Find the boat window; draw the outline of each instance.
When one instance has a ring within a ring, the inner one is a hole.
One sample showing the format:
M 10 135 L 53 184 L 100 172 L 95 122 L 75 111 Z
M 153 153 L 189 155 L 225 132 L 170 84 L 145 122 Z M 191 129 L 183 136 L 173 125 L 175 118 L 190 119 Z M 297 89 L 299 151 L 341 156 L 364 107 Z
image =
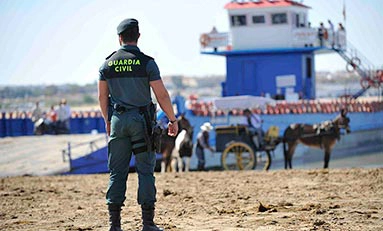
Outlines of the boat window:
M 287 14 L 285 13 L 279 13 L 275 14 L 271 14 L 272 20 L 272 24 L 286 24 L 287 22 Z
M 246 26 L 247 22 L 246 24 L 246 15 L 232 15 L 231 18 L 231 22 L 232 26 Z
M 292 14 L 292 25 L 296 25 L 294 26 L 298 28 L 301 27 L 306 27 L 306 19 L 305 14 L 301 13 L 295 13 L 297 14 Z
M 256 15 L 252 17 L 252 20 L 254 24 L 264 24 L 265 22 L 265 16 L 263 15 Z

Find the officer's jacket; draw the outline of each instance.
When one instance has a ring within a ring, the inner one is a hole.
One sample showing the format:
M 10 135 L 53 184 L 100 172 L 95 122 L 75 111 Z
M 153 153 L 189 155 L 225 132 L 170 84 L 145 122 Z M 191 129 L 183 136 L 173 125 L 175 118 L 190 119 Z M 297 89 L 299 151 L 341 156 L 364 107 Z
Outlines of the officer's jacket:
M 99 81 L 107 81 L 109 90 L 112 100 L 112 102 L 128 108 L 140 107 L 147 105 L 152 101 L 149 82 L 160 79 L 160 74 L 157 65 L 152 57 L 146 55 L 140 51 L 138 47 L 134 46 L 123 46 L 118 51 L 111 54 L 100 68 L 100 74 Z

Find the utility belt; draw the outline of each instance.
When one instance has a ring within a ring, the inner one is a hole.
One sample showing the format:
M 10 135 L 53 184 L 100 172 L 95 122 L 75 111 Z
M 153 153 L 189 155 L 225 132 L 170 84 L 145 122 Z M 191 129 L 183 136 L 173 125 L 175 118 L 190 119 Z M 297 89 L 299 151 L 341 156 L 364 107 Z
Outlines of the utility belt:
M 147 144 L 148 148 L 148 150 L 152 150 L 158 153 L 161 151 L 161 143 L 162 129 L 158 123 L 157 124 L 156 109 L 156 104 L 151 103 L 147 104 L 149 105 L 139 107 L 127 108 L 121 105 L 117 104 L 113 104 L 113 110 L 117 112 L 118 114 L 122 114 L 129 111 L 134 111 L 134 110 L 138 111 L 141 115 L 143 115 L 145 123 L 145 140 Z
M 138 111 L 140 109 L 138 108 L 127 108 L 121 105 L 117 104 L 113 104 L 113 107 L 112 105 L 114 112 L 115 110 L 118 114 L 122 114 L 128 111 L 134 111 L 134 110 Z

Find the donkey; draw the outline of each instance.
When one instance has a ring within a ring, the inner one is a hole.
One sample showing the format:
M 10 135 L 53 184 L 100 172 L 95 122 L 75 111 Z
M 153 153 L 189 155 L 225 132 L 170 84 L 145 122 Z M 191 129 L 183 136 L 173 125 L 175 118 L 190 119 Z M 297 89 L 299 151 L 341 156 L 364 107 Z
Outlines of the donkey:
M 324 168 L 329 168 L 329 162 L 332 149 L 336 143 L 337 140 L 340 140 L 340 130 L 345 129 L 346 133 L 350 133 L 350 125 L 349 127 L 350 119 L 346 116 L 347 112 L 342 109 L 340 115 L 336 116 L 336 118 L 331 121 L 326 121 L 319 124 L 312 125 L 306 124 L 292 124 L 284 130 L 283 143 L 285 165 L 285 169 L 292 168 L 292 157 L 299 142 L 310 147 L 324 149 Z M 286 143 L 288 144 L 288 148 L 286 148 Z
M 183 135 L 185 139 L 187 133 L 188 135 L 190 131 L 193 131 L 192 127 L 188 119 L 182 114 L 177 120 L 179 131 L 176 137 L 172 137 L 167 134 L 168 133 L 167 129 L 164 130 L 164 134 L 161 137 L 161 152 L 162 156 L 161 167 L 161 172 L 163 173 L 171 170 L 171 166 L 172 154 L 174 147 L 175 149 L 176 140 L 180 133 L 184 130 L 185 130 L 186 134 Z

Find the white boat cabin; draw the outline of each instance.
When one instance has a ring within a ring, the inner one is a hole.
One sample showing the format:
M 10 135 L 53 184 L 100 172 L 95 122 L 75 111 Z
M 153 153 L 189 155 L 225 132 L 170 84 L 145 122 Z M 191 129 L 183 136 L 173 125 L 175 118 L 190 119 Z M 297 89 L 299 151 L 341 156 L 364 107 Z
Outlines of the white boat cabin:
M 228 15 L 230 33 L 218 33 L 214 27 L 211 32 L 202 34 L 200 40 L 202 49 L 227 50 L 245 50 L 282 48 L 323 47 L 340 46 L 345 45 L 345 35 L 344 31 L 338 32 L 328 26 L 327 19 L 324 23 L 327 28 L 311 27 L 309 20 L 308 12 L 311 8 L 301 3 L 290 0 L 246 0 L 241 1 L 231 1 L 225 5 Z

